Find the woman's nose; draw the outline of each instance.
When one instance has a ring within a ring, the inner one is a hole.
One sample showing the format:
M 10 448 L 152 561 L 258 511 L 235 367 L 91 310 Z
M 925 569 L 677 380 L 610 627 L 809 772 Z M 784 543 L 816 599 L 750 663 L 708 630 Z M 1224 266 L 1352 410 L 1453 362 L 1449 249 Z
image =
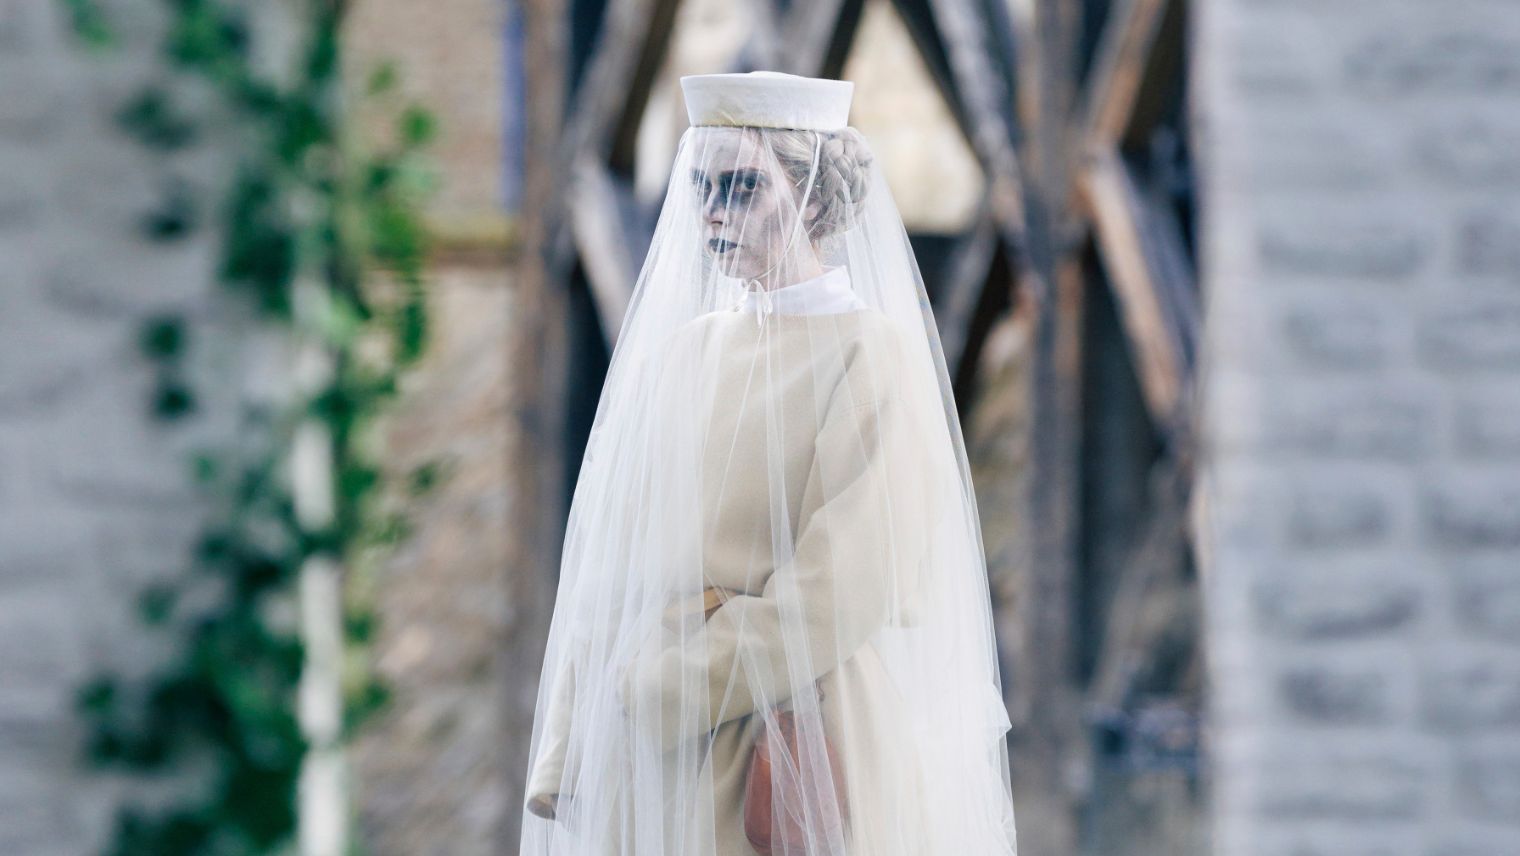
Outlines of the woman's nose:
M 720 189 L 715 188 L 709 192 L 707 197 L 704 202 L 704 213 L 709 220 L 722 220 L 726 210 Z

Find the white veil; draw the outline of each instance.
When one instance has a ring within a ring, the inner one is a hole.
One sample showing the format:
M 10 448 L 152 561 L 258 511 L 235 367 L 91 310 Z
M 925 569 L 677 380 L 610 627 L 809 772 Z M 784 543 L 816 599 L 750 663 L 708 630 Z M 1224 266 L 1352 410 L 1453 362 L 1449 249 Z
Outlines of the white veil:
M 948 377 L 926 295 L 899 213 L 862 137 L 847 125 L 850 83 L 759 72 L 682 78 L 692 126 L 683 134 L 652 243 L 619 333 L 573 497 L 531 744 L 520 853 L 565 856 L 745 856 L 758 852 L 841 856 L 1009 856 L 1016 851 L 1006 732 L 976 505 Z

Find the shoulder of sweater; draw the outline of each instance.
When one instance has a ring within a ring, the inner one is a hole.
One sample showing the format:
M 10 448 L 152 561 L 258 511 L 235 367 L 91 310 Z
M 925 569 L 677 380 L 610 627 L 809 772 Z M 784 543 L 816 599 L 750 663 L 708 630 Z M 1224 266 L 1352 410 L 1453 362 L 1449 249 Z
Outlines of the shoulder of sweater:
M 905 360 L 909 352 L 909 338 L 901 324 L 884 313 L 874 309 L 865 309 L 858 312 L 858 333 L 850 343 L 849 365 L 871 370 L 881 367 L 893 370 Z
M 714 330 L 719 328 L 727 313 L 717 312 L 710 312 L 693 316 L 672 329 L 661 331 L 654 340 L 658 342 L 656 350 L 663 360 L 675 355 L 685 355 L 691 348 L 700 347 L 702 342 L 709 340 Z
M 834 393 L 838 406 L 852 410 L 887 401 L 897 397 L 902 379 L 907 376 L 908 361 L 911 357 L 910 340 L 902 325 L 885 314 L 875 310 L 867 310 L 859 313 L 858 333 L 843 348 L 844 373 Z
M 902 325 L 880 310 L 869 306 L 851 312 L 786 316 L 776 319 L 780 322 L 769 335 L 784 337 L 816 337 L 820 331 L 832 332 L 848 354 L 847 360 L 853 363 L 863 357 L 875 362 L 885 359 L 900 359 L 907 351 L 907 336 Z M 696 344 L 722 332 L 743 329 L 753 322 L 749 315 L 724 311 L 715 311 L 702 314 L 687 320 L 663 337 L 664 346 L 668 348 Z

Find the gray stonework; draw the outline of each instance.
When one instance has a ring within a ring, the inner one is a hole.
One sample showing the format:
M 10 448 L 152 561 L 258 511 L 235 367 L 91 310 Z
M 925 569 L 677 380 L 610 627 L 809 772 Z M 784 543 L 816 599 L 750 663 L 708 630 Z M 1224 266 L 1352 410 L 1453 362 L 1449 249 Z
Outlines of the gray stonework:
M 1194 4 L 1194 130 L 1200 164 L 1207 349 L 1203 381 L 1206 463 L 1200 499 L 1212 699 L 1210 726 L 1215 852 L 1235 856 L 1512 854 L 1520 850 L 1520 426 L 1520 63 L 1520 13 L 1503 0 L 1213 0 Z
M 278 367 L 257 361 L 244 338 L 248 321 L 216 282 L 215 233 L 202 229 L 181 243 L 155 244 L 144 238 L 139 224 L 170 172 L 195 179 L 209 202 L 228 174 L 219 137 L 168 162 L 120 133 L 113 116 L 150 76 L 163 10 L 158 0 L 104 3 L 122 43 L 100 54 L 83 50 L 68 33 L 66 4 L 52 0 L 0 0 L 0 425 L 0 686 L 0 855 L 79 856 L 102 851 L 119 797 L 149 791 L 142 781 L 83 768 L 76 760 L 85 733 L 69 707 L 75 688 L 98 669 L 144 674 L 169 650 L 133 613 L 134 596 L 145 582 L 181 573 L 203 518 L 190 478 L 189 455 L 204 445 L 232 445 L 230 396 L 255 388 L 267 392 L 285 383 Z M 439 456 L 463 468 L 440 493 L 413 508 L 419 533 L 383 567 L 378 666 L 396 690 L 395 703 L 353 751 L 359 836 L 377 853 L 499 853 L 503 813 L 516 808 L 503 791 L 499 714 L 502 673 L 504 491 L 507 259 L 493 247 L 491 261 L 434 269 L 436 340 L 386 433 L 386 460 L 398 472 Z M 445 130 L 439 148 L 446 187 L 433 214 L 449 225 L 491 213 L 499 192 L 498 4 L 478 2 L 445 22 L 454 29 L 417 40 L 415 9 L 394 2 L 379 13 L 365 4 L 350 34 L 360 75 L 402 43 L 422 52 L 401 57 L 408 92 L 435 107 Z M 147 417 L 154 370 L 137 350 L 143 319 L 166 311 L 187 315 L 202 415 L 168 427 Z M 276 21 L 259 33 L 289 48 Z M 374 38 L 388 14 L 395 41 Z M 450 99 L 436 97 L 443 82 L 454 87 Z
M 232 441 L 230 396 L 246 376 L 242 337 L 247 317 L 223 297 L 214 277 L 214 235 L 202 231 L 179 243 L 153 243 L 143 236 L 141 217 L 156 203 L 165 165 L 118 131 L 112 116 L 148 72 L 150 26 L 129 13 L 143 4 L 114 4 L 124 41 L 122 49 L 93 56 L 81 50 L 68 33 L 64 3 L 0 0 L 0 260 L 0 564 L 0 826 L 0 854 L 79 856 L 100 851 L 109 833 L 115 802 L 123 793 L 144 794 L 145 784 L 87 768 L 79 762 L 85 727 L 71 713 L 75 688 L 99 669 L 142 674 L 163 654 L 166 641 L 143 628 L 132 608 L 141 585 L 184 572 L 203 512 L 192 489 L 190 458 L 193 449 Z M 168 311 L 190 319 L 192 383 L 201 394 L 199 416 L 168 427 L 148 416 L 154 375 L 137 342 L 144 319 Z M 205 161 L 193 152 L 187 170 L 204 178 Z

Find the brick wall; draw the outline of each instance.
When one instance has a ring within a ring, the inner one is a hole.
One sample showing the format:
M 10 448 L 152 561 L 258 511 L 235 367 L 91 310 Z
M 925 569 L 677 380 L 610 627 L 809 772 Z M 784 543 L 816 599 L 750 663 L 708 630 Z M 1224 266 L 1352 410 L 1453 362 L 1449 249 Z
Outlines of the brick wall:
M 1209 463 L 1204 504 L 1216 848 L 1221 854 L 1470 856 L 1516 852 L 1520 838 L 1520 250 L 1520 57 L 1520 16 L 1512 3 L 1481 0 L 1214 0 L 1195 4 L 1195 113 L 1201 166 L 1208 349 L 1205 384 Z
M 508 544 L 510 417 L 507 388 L 511 375 L 507 352 L 514 294 L 498 269 L 442 264 L 430 272 L 434 343 L 423 362 L 406 379 L 401 403 L 387 418 L 385 463 L 398 478 L 424 463 L 437 462 L 447 475 L 441 487 L 407 507 L 415 534 L 378 569 L 380 627 L 373 647 L 377 665 L 393 692 L 391 707 L 368 725 L 350 754 L 355 784 L 356 836 L 371 856 L 409 856 L 434 853 L 470 856 L 515 852 L 516 842 L 505 837 L 522 812 L 514 794 L 524 771 L 508 763 L 508 742 L 528 738 L 504 733 L 501 709 L 508 693 L 535 690 L 524 665 L 503 642 L 506 627 L 519 606 L 504 595 Z
M 508 6 L 496 0 L 428 4 L 407 0 L 372 0 L 354 5 L 345 23 L 347 72 L 358 82 L 383 60 L 395 62 L 406 98 L 420 102 L 438 118 L 438 138 L 429 151 L 440 184 L 426 212 L 438 243 L 427 273 L 432 341 L 425 359 L 405 380 L 401 400 L 386 421 L 384 463 L 398 477 L 427 462 L 439 462 L 450 475 L 437 491 L 408 504 L 414 535 L 377 570 L 379 627 L 373 651 L 380 672 L 393 691 L 391 707 L 366 727 L 349 756 L 354 778 L 355 839 L 373 856 L 469 856 L 515 852 L 522 768 L 511 763 L 513 745 L 527 743 L 528 735 L 505 733 L 503 709 L 514 694 L 535 693 L 538 663 L 522 664 L 504 640 L 520 605 L 507 597 L 509 566 L 511 482 L 510 348 L 514 312 L 504 170 L 513 154 L 503 136 L 510 64 L 502 44 Z

